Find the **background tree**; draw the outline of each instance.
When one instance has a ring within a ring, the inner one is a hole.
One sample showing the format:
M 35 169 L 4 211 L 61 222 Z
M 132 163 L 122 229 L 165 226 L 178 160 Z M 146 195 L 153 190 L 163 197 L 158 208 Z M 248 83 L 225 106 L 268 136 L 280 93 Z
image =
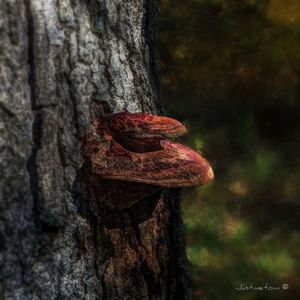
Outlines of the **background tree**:
M 105 220 L 96 216 L 80 186 L 80 169 L 82 162 L 80 151 L 81 142 L 96 111 L 90 97 L 95 96 L 107 102 L 115 113 L 126 110 L 133 112 L 142 111 L 156 113 L 161 112 L 156 71 L 156 26 L 155 21 L 156 7 L 154 1 L 50 0 L 2 0 L 0 12 L 1 28 L 0 33 L 1 87 L 0 110 L 0 167 L 1 171 L 0 196 L 0 291 L 1 299 L 184 299 L 188 296 L 184 271 L 185 262 L 177 191 L 163 193 L 141 202 L 133 208 L 111 212 Z

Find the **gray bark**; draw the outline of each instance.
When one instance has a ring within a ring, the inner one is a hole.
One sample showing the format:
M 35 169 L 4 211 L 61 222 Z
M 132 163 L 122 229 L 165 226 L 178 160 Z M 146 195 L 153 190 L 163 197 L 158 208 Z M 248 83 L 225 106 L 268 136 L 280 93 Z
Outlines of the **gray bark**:
M 155 19 L 156 7 L 152 1 L 98 0 L 1 0 L 0 13 L 0 174 L 0 299 L 184 299 L 188 297 L 184 272 L 185 261 L 178 191 L 166 191 L 148 198 L 125 210 L 110 211 L 102 218 L 95 213 L 81 187 L 80 176 L 82 161 L 80 150 L 82 140 L 89 127 L 90 121 L 97 115 L 90 97 L 95 96 L 109 103 L 114 113 L 126 110 L 132 112 L 142 111 L 160 113 L 158 85 L 156 72 Z

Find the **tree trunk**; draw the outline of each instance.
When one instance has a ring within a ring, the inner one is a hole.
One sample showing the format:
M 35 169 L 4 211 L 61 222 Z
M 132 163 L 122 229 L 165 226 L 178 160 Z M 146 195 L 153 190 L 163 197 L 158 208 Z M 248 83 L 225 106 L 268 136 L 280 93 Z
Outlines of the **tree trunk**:
M 181 218 L 179 210 L 179 191 L 173 190 L 164 191 L 146 199 L 124 210 L 112 210 L 101 217 L 95 212 L 82 188 L 80 177 L 82 162 L 80 151 L 82 141 L 96 112 L 91 100 L 92 95 L 107 102 L 115 113 L 123 111 L 160 113 L 158 83 L 156 72 L 155 18 L 156 8 L 153 1 L 123 0 L 1 0 L 0 13 L 0 86 L 1 90 L 0 107 L 0 279 L 0 299 L 187 299 L 188 295 L 184 270 L 185 260 Z

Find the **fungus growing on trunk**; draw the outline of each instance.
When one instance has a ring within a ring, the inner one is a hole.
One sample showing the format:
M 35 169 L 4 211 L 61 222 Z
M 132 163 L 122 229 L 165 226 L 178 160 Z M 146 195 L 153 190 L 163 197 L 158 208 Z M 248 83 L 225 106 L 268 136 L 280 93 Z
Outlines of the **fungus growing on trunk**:
M 99 188 L 102 183 L 102 190 L 110 189 L 107 185 L 103 189 L 103 183 L 115 181 L 111 188 L 115 190 L 109 194 L 114 196 L 118 191 L 117 185 L 121 187 L 123 199 L 126 192 L 126 185 L 128 188 L 128 198 L 132 200 L 124 202 L 131 203 L 138 200 L 137 191 L 142 195 L 144 190 L 144 197 L 162 187 L 173 188 L 188 187 L 207 183 L 213 179 L 213 171 L 209 164 L 201 155 L 187 147 L 174 142 L 169 139 L 185 134 L 187 130 L 184 125 L 176 120 L 162 116 L 156 116 L 145 113 L 133 113 L 125 112 L 112 115 L 102 119 L 93 121 L 91 125 L 91 130 L 85 138 L 82 148 L 82 155 L 87 159 L 89 167 L 89 172 L 92 176 L 93 186 L 99 180 Z

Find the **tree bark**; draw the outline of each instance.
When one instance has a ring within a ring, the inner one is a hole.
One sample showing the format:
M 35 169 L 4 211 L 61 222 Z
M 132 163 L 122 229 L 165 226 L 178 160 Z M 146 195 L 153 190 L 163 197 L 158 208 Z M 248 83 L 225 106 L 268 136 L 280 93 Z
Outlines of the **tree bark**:
M 157 5 L 152 1 L 122 0 L 1 0 L 0 15 L 0 90 L 0 171 L 0 299 L 189 299 L 185 273 L 185 258 L 178 190 L 168 190 L 147 198 L 127 209 L 106 211 L 102 217 L 95 213 L 87 195 L 83 192 L 80 177 L 82 162 L 80 151 L 82 141 L 96 112 L 90 97 L 95 96 L 107 102 L 115 113 L 123 111 L 160 113 L 158 81 L 156 70 L 157 55 L 155 14 Z

